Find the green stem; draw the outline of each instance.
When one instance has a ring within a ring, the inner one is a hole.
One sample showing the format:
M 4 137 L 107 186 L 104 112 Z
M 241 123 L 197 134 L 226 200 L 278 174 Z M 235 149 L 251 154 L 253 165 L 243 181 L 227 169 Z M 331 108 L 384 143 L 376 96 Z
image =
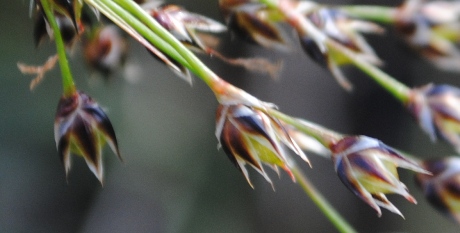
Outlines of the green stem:
M 164 50 L 171 51 L 167 54 L 174 60 L 182 64 L 187 64 L 183 57 L 166 42 L 153 32 L 141 22 L 131 15 L 124 9 L 114 3 L 110 0 L 86 0 L 86 2 L 96 8 L 120 27 L 135 38 L 142 44 L 148 47 L 151 42 L 155 47 L 149 48 L 148 49 L 152 50 L 156 50 L 156 47 Z M 147 40 L 148 42 L 144 41 Z
M 361 19 L 373 21 L 386 24 L 394 24 L 396 20 L 397 8 L 393 7 L 379 6 L 341 6 L 337 8 L 353 17 Z
M 51 26 L 54 34 L 54 38 L 56 45 L 62 77 L 63 87 L 64 96 L 68 97 L 76 93 L 76 87 L 74 83 L 67 58 L 65 45 L 58 25 L 56 20 L 54 16 L 52 8 L 48 1 L 49 0 L 41 0 L 42 8 L 46 16 L 47 20 Z
M 299 168 L 295 164 L 291 169 L 291 170 L 295 177 L 297 181 L 305 192 L 336 228 L 340 232 L 346 233 L 350 233 L 357 232 L 352 226 L 348 224 L 346 220 L 342 218 L 342 217 L 331 205 L 314 186 L 307 178 Z
M 112 0 L 114 1 L 150 28 L 154 33 L 160 37 L 167 43 L 184 58 L 187 63 L 186 67 L 190 69 L 194 73 L 202 79 L 208 86 L 212 87 L 215 83 L 220 81 L 220 78 L 213 72 L 199 59 L 188 49 L 170 33 L 165 29 L 155 20 L 150 16 L 137 4 L 130 0 Z
M 266 110 L 270 115 L 275 117 L 289 125 L 293 127 L 307 135 L 311 136 L 320 142 L 324 147 L 328 148 L 344 137 L 344 136 L 338 133 L 325 128 L 316 124 L 300 119 L 292 117 L 274 109 L 270 108 Z
M 376 82 L 391 94 L 402 103 L 404 104 L 408 101 L 410 92 L 410 88 L 405 85 L 394 78 L 363 59 L 345 47 L 332 40 L 327 40 L 326 43 L 328 48 L 333 52 L 339 53 L 349 59 L 352 63 Z

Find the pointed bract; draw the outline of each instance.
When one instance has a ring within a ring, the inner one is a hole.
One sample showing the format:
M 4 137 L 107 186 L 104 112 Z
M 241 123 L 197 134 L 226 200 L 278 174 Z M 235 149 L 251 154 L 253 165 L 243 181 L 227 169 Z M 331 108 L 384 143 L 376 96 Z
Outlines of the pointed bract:
M 383 33 L 384 29 L 373 23 L 365 21 L 354 19 L 348 16 L 344 13 L 338 10 L 321 7 L 316 7 L 306 13 L 305 16 L 313 25 L 327 37 L 344 46 L 351 50 L 356 55 L 373 64 L 377 65 L 382 64 L 380 60 L 362 35 L 362 33 Z M 347 90 L 351 90 L 352 86 L 341 72 L 340 67 L 349 63 L 348 59 L 338 54 L 330 54 L 327 49 L 325 44 L 312 38 L 303 28 L 295 28 L 298 33 L 300 43 L 307 54 L 316 62 L 323 66 L 328 68 L 342 87 Z
M 81 92 L 77 92 L 73 95 L 68 97 L 63 96 L 59 102 L 55 119 L 54 128 L 55 140 L 59 155 L 65 168 L 66 176 L 69 172 L 71 167 L 71 154 L 79 155 L 83 157 L 91 171 L 93 172 L 102 184 L 103 180 L 102 149 L 106 142 L 115 154 L 121 159 L 115 132 L 110 121 L 105 113 L 92 98 Z
M 438 136 L 445 140 L 454 146 L 457 151 L 460 152 L 460 89 L 456 87 L 448 85 L 436 85 L 431 84 L 418 88 L 411 89 L 410 97 L 406 106 L 418 121 L 418 122 L 421 127 L 430 137 L 434 142 Z
M 340 179 L 348 189 L 377 211 L 378 216 L 381 216 L 380 206 L 402 216 L 400 212 L 392 203 L 387 200 L 385 194 L 398 194 L 404 197 L 410 202 L 416 204 L 415 200 L 409 193 L 406 187 L 398 178 L 397 167 L 408 169 L 419 173 L 430 174 L 423 169 L 415 162 L 403 156 L 393 149 L 384 144 L 380 141 L 366 136 L 350 136 L 344 138 L 331 146 L 332 157 L 336 171 Z
M 273 185 L 270 179 L 263 168 L 263 164 L 269 165 L 277 171 L 277 166 L 282 168 L 294 179 L 293 175 L 290 170 L 291 163 L 291 159 L 285 151 L 284 145 L 291 149 L 304 160 L 308 162 L 306 157 L 277 119 L 270 116 L 260 110 L 254 109 L 245 105 L 237 104 L 239 105 L 219 105 L 216 118 L 216 134 L 219 144 L 236 167 L 242 171 L 248 182 L 252 186 L 245 165 L 248 164 L 261 174 L 269 183 Z

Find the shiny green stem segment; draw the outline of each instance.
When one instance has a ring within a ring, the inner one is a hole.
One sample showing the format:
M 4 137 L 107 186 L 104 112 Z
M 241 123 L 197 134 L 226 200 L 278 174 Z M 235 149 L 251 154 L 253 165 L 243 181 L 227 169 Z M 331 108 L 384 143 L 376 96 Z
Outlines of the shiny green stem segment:
M 342 217 L 331 205 L 314 186 L 301 170 L 295 165 L 291 166 L 291 170 L 295 177 L 297 181 L 305 192 L 330 221 L 336 228 L 339 232 L 346 233 L 353 233 L 357 232 L 353 227 L 348 224 L 346 220 L 342 218 Z
M 394 24 L 396 20 L 397 8 L 393 7 L 379 6 L 362 6 L 357 5 L 353 6 L 340 6 L 337 8 L 346 13 L 350 16 L 355 17 L 361 19 L 387 24 Z
M 267 110 L 269 114 L 273 116 L 287 124 L 295 128 L 299 131 L 314 138 L 327 148 L 341 140 L 344 136 L 340 134 L 308 121 L 297 118 L 292 117 L 274 109 L 270 108 Z
M 72 76 L 67 58 L 65 45 L 58 25 L 54 15 L 52 7 L 49 2 L 49 0 L 41 0 L 41 4 L 44 12 L 49 23 L 50 24 L 54 34 L 54 38 L 56 45 L 62 77 L 63 87 L 64 96 L 69 97 L 76 93 L 76 87 Z

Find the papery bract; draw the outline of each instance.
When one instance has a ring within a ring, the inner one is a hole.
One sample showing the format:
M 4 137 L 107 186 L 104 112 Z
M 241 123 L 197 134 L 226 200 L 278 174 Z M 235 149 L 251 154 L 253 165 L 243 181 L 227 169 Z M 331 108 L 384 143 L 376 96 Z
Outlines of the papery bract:
M 277 119 L 272 117 L 264 112 L 245 105 L 238 104 L 236 105 L 219 105 L 216 118 L 216 136 L 219 141 L 219 144 L 223 149 L 229 158 L 242 172 L 251 186 L 252 187 L 245 165 L 248 164 L 261 174 L 267 181 L 273 185 L 270 179 L 264 170 L 263 163 L 269 166 L 278 172 L 278 167 L 282 168 L 289 173 L 292 179 L 295 180 L 290 168 L 292 162 L 290 157 L 285 151 L 283 144 L 287 146 L 303 159 L 308 162 L 307 158 L 280 123 Z
M 426 174 L 430 173 L 423 169 L 415 162 L 403 156 L 393 149 L 384 144 L 380 141 L 366 136 L 350 136 L 344 138 L 331 146 L 332 157 L 336 171 L 340 179 L 348 189 L 378 212 L 378 216 L 382 216 L 380 206 L 402 216 L 401 212 L 386 198 L 385 194 L 395 193 L 404 197 L 410 202 L 415 204 L 416 200 L 410 195 L 406 187 L 398 178 L 397 167 L 405 168 L 417 172 Z
M 81 92 L 77 92 L 70 96 L 63 96 L 59 102 L 55 119 L 54 128 L 55 140 L 59 155 L 65 167 L 66 176 L 69 172 L 71 167 L 71 154 L 79 155 L 83 157 L 92 172 L 94 173 L 101 183 L 103 183 L 103 176 L 102 153 L 103 146 L 107 143 L 115 154 L 121 159 L 118 147 L 116 136 L 112 125 L 107 116 L 97 103 L 87 95 Z
M 456 150 L 460 152 L 460 89 L 456 87 L 448 85 L 436 85 L 431 84 L 418 88 L 411 89 L 410 97 L 406 105 L 410 112 L 414 115 L 422 129 L 428 134 L 434 142 L 439 136 L 454 146 Z

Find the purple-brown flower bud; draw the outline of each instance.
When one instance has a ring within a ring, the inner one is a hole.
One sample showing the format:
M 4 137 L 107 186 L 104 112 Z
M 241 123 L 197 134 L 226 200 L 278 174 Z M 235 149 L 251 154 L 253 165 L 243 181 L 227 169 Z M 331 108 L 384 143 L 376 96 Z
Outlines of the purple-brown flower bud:
M 415 162 L 403 156 L 393 149 L 380 141 L 366 136 L 350 136 L 344 138 L 331 146 L 332 157 L 336 171 L 340 179 L 348 189 L 378 212 L 378 216 L 382 216 L 380 207 L 386 208 L 392 212 L 402 216 L 401 212 L 386 198 L 385 194 L 398 194 L 404 197 L 410 202 L 415 204 L 416 200 L 410 195 L 406 187 L 398 178 L 397 168 L 399 167 L 426 174 L 430 174 L 423 169 Z
M 67 175 L 71 167 L 71 160 L 70 155 L 73 154 L 82 156 L 91 170 L 102 184 L 103 181 L 102 148 L 107 143 L 115 154 L 121 159 L 115 133 L 111 123 L 105 113 L 92 98 L 81 92 L 77 92 L 73 95 L 68 97 L 64 96 L 60 99 L 57 110 L 54 127 L 56 145 L 60 158 L 64 165 L 66 174 Z
M 117 27 L 113 25 L 108 25 L 96 29 L 84 44 L 84 54 L 85 60 L 90 67 L 95 70 L 99 72 L 106 77 L 107 77 L 118 68 L 122 66 L 126 60 L 128 49 L 128 44 L 127 40 L 121 33 Z
M 454 45 L 460 41 L 460 2 L 456 1 L 430 1 L 408 0 L 398 9 L 396 16 L 396 28 L 406 42 L 424 57 L 438 67 L 442 69 L 453 71 L 460 71 L 460 50 Z
M 275 20 L 270 17 L 270 10 L 265 5 L 249 0 L 219 0 L 219 6 L 224 17 L 226 23 L 230 30 L 237 36 L 247 41 L 269 48 L 273 48 L 281 50 L 287 50 L 288 48 L 286 44 L 287 40 L 286 37 L 276 24 Z
M 428 201 L 438 210 L 444 214 L 454 219 L 458 223 L 460 223 L 460 158 L 456 157 L 447 157 L 447 158 L 424 161 L 421 166 L 428 171 L 432 172 L 432 176 L 423 174 L 416 174 L 416 181 L 422 190 Z
M 309 10 L 305 15 L 310 22 L 326 37 L 346 47 L 355 53 L 355 55 L 373 64 L 379 65 L 381 62 L 365 39 L 361 33 L 382 33 L 384 29 L 373 23 L 365 21 L 353 19 L 348 16 L 339 10 L 319 7 L 310 6 L 315 10 Z M 328 68 L 339 83 L 343 87 L 347 90 L 351 90 L 352 86 L 340 70 L 339 66 L 348 64 L 349 60 L 338 53 L 330 54 L 324 42 L 326 38 L 321 41 L 316 40 L 302 28 L 296 28 L 302 48 L 313 60 L 323 66 Z
M 458 152 L 460 152 L 460 89 L 449 85 L 434 85 L 430 84 L 420 88 L 412 89 L 410 97 L 407 104 L 407 107 L 417 120 L 422 129 L 428 134 L 433 141 L 439 136 L 453 145 Z
M 307 158 L 302 151 L 292 139 L 279 121 L 262 111 L 245 105 L 238 104 L 236 105 L 219 105 L 216 118 L 216 136 L 220 145 L 226 153 L 228 157 L 243 174 L 252 187 L 245 165 L 248 164 L 261 174 L 269 183 L 273 185 L 270 179 L 264 170 L 262 163 L 271 167 L 278 173 L 278 167 L 283 168 L 291 177 L 294 181 L 294 177 L 291 172 L 290 167 L 292 162 L 290 157 L 285 151 L 283 144 L 292 150 L 304 160 L 308 162 Z

